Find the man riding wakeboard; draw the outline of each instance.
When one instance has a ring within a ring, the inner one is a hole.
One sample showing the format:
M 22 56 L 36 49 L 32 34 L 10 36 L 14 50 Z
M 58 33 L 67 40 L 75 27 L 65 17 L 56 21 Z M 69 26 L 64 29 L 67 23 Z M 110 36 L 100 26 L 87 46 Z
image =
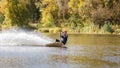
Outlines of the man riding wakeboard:
M 68 39 L 68 36 L 67 31 L 60 31 L 60 37 L 61 39 L 60 40 L 58 39 L 57 38 L 55 43 L 51 43 L 45 45 L 48 47 L 61 47 L 66 48 L 68 47 L 64 46 L 66 43 Z
M 57 39 L 56 38 L 56 42 L 62 42 L 63 45 L 65 45 L 68 39 L 68 36 L 67 31 L 63 31 L 59 33 L 61 34 L 60 35 L 61 41 Z

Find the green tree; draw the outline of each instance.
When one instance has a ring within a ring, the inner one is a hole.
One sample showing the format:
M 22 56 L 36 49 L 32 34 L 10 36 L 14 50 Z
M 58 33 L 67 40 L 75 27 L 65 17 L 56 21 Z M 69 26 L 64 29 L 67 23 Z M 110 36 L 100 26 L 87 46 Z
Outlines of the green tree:
M 58 11 L 58 7 L 55 2 L 54 0 L 42 0 L 39 4 L 41 5 L 37 6 L 40 8 L 41 13 L 41 17 L 40 22 L 42 25 L 42 26 L 46 27 L 50 27 L 55 26 L 55 21 L 56 23 L 55 18 L 57 18 L 56 12 Z M 37 5 L 38 5 L 38 4 L 37 3 Z
M 15 26 L 13 25 L 21 26 L 28 25 L 29 13 L 28 9 L 26 8 L 26 4 L 23 3 L 18 1 L 19 0 L 13 0 L 15 1 L 11 0 L 7 0 L 8 2 L 8 18 L 9 18 L 12 25 Z

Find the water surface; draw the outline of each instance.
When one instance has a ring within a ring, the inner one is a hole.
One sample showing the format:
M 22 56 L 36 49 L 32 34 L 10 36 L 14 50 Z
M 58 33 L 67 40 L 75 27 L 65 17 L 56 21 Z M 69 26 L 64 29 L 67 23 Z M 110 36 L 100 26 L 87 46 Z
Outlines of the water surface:
M 120 36 L 114 35 L 88 35 L 78 34 L 72 35 L 73 34 L 69 35 L 69 39 L 67 45 L 65 46 L 69 47 L 67 49 L 63 48 L 49 47 L 35 47 L 34 45 L 32 46 L 0 46 L 0 67 L 5 68 L 119 68 L 120 66 L 120 39 L 119 41 Z M 45 36 L 47 36 L 54 39 L 58 38 L 59 40 L 59 36 L 56 34 L 49 34 Z

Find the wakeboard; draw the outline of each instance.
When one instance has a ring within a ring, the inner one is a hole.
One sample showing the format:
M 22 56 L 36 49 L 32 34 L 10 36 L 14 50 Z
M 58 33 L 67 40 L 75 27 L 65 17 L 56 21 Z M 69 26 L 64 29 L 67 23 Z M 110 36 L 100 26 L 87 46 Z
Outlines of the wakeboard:
M 68 48 L 65 46 L 60 42 L 54 42 L 56 43 L 52 43 L 46 44 L 46 47 L 57 47 Z

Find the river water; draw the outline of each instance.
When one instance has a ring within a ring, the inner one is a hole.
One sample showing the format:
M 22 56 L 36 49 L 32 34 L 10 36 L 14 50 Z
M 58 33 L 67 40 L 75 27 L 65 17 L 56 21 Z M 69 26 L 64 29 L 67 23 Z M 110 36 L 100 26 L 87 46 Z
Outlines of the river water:
M 70 38 L 69 39 L 66 46 L 68 47 L 66 48 L 61 48 L 53 47 L 35 46 L 32 44 L 34 46 L 0 46 L 0 67 L 3 68 L 119 68 L 120 66 L 120 36 L 116 35 L 98 35 L 80 34 L 70 34 L 68 38 Z M 47 34 L 45 35 L 53 39 L 59 38 L 60 37 L 56 34 Z

